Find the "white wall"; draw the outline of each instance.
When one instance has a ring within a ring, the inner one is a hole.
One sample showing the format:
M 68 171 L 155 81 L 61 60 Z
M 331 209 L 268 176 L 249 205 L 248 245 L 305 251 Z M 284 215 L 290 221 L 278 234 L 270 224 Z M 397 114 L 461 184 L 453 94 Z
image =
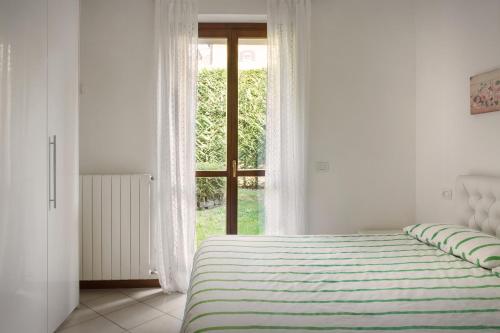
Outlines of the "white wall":
M 416 1 L 416 47 L 417 53 L 416 108 L 416 163 L 416 219 L 420 222 L 453 222 L 453 202 L 441 198 L 442 189 L 453 188 L 455 177 L 461 174 L 483 174 L 500 175 L 500 112 L 471 116 L 469 108 L 469 77 L 476 74 L 500 67 L 500 0 L 469 1 L 465 0 Z
M 154 89 L 153 48 L 154 39 L 153 30 L 154 25 L 153 0 L 81 0 L 81 42 L 80 69 L 81 73 L 80 122 L 80 173 L 120 173 L 153 172 L 153 115 Z
M 415 35 L 413 6 L 411 0 L 313 0 L 312 35 L 312 70 L 309 149 L 311 166 L 316 161 L 331 161 L 332 172 L 320 175 L 312 170 L 309 176 L 309 217 L 311 233 L 339 233 L 354 232 L 361 228 L 404 225 L 413 222 L 415 202 Z M 81 111 L 81 173 L 152 172 L 153 142 L 153 100 L 154 76 L 152 72 L 153 28 L 153 0 L 82 0 L 82 36 L 81 73 L 83 88 Z M 259 15 L 266 13 L 266 0 L 251 1 L 241 0 L 200 0 L 201 14 L 224 14 Z
M 349 233 L 364 228 L 400 226 L 412 223 L 414 219 L 415 183 L 415 36 L 413 7 L 411 1 L 385 0 L 370 1 L 362 0 L 314 0 L 312 10 L 312 57 L 311 102 L 309 129 L 310 134 L 309 143 L 311 165 L 309 199 L 310 233 Z M 314 161 L 330 161 L 332 172 L 324 174 L 314 171 Z
M 199 14 L 220 14 L 225 15 L 225 14 L 248 15 L 262 15 L 266 13 L 267 0 L 199 0 Z

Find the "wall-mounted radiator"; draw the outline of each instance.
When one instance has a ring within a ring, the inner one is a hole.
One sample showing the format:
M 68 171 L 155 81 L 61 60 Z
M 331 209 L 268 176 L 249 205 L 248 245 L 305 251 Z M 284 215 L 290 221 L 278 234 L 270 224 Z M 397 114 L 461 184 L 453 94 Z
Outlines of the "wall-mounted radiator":
M 143 174 L 133 174 L 129 175 L 80 175 L 80 186 L 80 280 L 111 280 L 152 279 L 157 277 L 150 274 L 150 251 L 151 245 L 150 238 L 150 192 L 151 176 Z

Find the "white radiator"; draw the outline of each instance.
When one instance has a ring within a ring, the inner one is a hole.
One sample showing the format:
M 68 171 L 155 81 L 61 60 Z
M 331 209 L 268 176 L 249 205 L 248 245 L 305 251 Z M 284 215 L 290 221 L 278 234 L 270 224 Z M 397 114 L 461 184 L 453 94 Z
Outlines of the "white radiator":
M 130 175 L 80 175 L 80 280 L 117 280 L 140 279 L 152 279 L 157 277 L 150 274 L 150 188 L 151 176 L 143 174 L 134 174 Z

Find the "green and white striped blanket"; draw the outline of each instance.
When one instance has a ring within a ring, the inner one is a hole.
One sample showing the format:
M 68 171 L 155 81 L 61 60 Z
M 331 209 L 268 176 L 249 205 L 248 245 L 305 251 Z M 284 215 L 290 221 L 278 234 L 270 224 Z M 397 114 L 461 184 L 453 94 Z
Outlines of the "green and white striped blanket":
M 441 332 L 450 331 L 500 331 L 500 279 L 490 271 L 418 241 L 405 234 L 383 235 L 287 236 L 282 237 L 260 236 L 226 236 L 211 238 L 203 243 L 195 257 L 183 326 L 184 333 L 216 332 L 310 332 L 319 331 L 338 332 L 369 331 Z

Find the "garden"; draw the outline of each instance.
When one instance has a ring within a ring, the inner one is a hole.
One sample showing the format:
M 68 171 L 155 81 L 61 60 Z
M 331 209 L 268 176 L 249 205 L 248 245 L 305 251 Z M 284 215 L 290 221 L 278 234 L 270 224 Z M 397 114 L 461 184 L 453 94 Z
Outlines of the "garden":
M 225 69 L 203 69 L 199 71 L 198 86 L 198 108 L 196 120 L 196 154 L 197 170 L 226 170 L 226 162 L 227 128 L 226 124 L 227 90 L 227 73 Z M 263 169 L 265 164 L 266 89 L 267 77 L 266 69 L 253 69 L 239 71 L 238 102 L 238 169 Z M 225 205 L 226 179 L 222 177 L 198 177 L 197 182 L 196 204 L 197 208 L 197 223 L 196 227 L 198 243 L 207 237 L 212 235 L 225 234 L 226 224 L 226 209 Z M 241 177 L 238 181 L 238 229 L 240 234 L 260 234 L 263 229 L 263 195 L 264 181 L 263 177 Z

